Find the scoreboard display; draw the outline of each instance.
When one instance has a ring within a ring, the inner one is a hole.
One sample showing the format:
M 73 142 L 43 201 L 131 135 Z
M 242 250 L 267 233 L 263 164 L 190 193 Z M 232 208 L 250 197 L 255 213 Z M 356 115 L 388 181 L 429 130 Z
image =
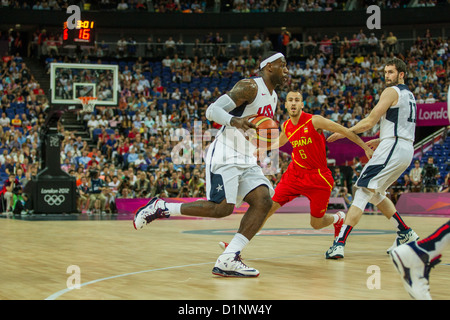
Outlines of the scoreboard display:
M 68 45 L 93 45 L 95 40 L 95 22 L 88 20 L 78 20 L 76 25 L 74 29 L 69 29 L 67 22 L 68 21 L 64 22 L 63 31 L 63 44 Z

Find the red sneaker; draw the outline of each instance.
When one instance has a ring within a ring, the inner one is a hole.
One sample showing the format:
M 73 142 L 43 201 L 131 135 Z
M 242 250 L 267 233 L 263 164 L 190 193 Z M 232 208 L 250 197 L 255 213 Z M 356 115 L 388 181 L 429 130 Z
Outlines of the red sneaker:
M 335 229 L 335 238 L 339 235 L 340 231 L 345 219 L 345 213 L 341 211 L 339 211 L 336 213 L 339 217 L 339 218 L 337 222 L 333 224 L 333 225 Z

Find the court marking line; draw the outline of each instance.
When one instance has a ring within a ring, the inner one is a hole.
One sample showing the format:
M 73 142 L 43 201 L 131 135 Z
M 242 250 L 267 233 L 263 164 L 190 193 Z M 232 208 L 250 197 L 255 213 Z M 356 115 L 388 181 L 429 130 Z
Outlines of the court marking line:
M 205 265 L 210 264 L 215 264 L 215 260 L 214 262 L 206 262 L 176 266 L 172 266 L 160 268 L 145 270 L 138 271 L 134 272 L 121 274 L 89 281 L 84 283 L 80 284 L 80 289 L 85 286 L 92 284 L 98 283 L 104 281 L 138 274 L 151 272 L 182 268 Z M 289 258 L 309 256 L 324 255 L 323 253 L 312 253 L 308 254 L 288 255 L 282 256 L 268 257 L 247 259 L 245 260 L 249 261 L 263 260 L 272 259 L 276 259 Z M 43 300 L 55 300 L 65 294 L 73 290 L 79 290 L 75 288 L 67 288 L 54 293 Z M 351 253 L 369 253 L 372 251 L 363 250 L 361 251 L 348 251 Z M 445 263 L 441 265 L 450 265 Z

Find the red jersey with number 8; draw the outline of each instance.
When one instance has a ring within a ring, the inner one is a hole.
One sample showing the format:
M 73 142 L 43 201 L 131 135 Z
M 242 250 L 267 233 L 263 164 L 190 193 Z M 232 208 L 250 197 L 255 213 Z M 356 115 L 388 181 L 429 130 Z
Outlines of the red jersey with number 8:
M 303 169 L 310 170 L 319 169 L 328 170 L 327 165 L 325 141 L 326 141 L 324 134 L 316 131 L 312 123 L 312 114 L 302 112 L 298 122 L 295 126 L 289 118 L 283 125 L 284 132 L 293 148 L 292 155 L 292 161 L 299 167 Z

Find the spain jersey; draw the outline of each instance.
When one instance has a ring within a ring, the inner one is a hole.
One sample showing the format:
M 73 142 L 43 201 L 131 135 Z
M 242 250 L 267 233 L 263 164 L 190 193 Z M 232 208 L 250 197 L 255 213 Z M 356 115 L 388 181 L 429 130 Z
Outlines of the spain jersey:
M 300 168 L 308 170 L 319 169 L 328 170 L 327 165 L 325 141 L 325 135 L 316 131 L 312 123 L 312 114 L 302 112 L 298 123 L 295 126 L 289 118 L 283 125 L 283 130 L 293 148 L 292 155 L 292 161 Z

